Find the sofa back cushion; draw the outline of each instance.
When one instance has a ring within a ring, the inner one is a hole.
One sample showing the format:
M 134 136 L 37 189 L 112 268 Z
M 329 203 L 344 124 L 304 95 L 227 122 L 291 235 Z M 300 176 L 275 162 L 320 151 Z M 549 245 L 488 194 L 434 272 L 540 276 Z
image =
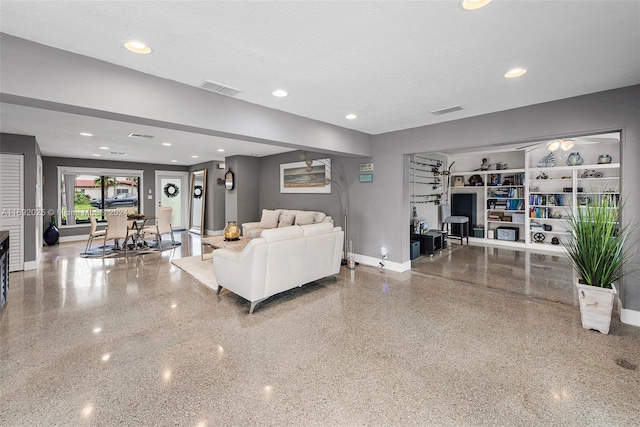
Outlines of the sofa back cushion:
M 317 212 L 311 211 L 297 211 L 295 222 L 296 225 L 303 225 L 312 224 L 314 223 Z
M 262 209 L 262 215 L 259 228 L 267 229 L 274 228 L 278 228 L 278 222 L 281 212 L 280 210 L 274 210 Z
M 288 227 L 268 229 L 262 231 L 261 236 L 267 243 L 296 238 L 303 237 L 303 229 L 299 226 L 292 226 Z
M 302 230 L 303 230 L 304 236 L 309 236 L 326 233 L 332 232 L 334 228 L 333 224 L 329 223 L 320 223 L 316 224 L 310 224 L 301 226 Z

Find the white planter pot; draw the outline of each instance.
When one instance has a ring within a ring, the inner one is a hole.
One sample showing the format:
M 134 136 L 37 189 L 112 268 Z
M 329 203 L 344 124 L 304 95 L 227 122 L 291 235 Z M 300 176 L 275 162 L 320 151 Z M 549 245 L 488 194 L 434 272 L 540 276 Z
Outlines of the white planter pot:
M 614 301 L 616 293 L 615 285 L 611 285 L 613 289 L 609 289 L 581 284 L 576 281 L 580 306 L 582 325 L 584 329 L 593 329 L 605 334 L 608 334 L 610 326 Z

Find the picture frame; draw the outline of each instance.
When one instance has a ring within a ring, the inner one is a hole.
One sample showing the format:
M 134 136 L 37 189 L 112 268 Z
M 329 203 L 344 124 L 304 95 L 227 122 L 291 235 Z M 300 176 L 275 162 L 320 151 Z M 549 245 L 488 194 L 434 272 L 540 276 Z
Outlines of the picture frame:
M 464 187 L 464 176 L 453 176 L 453 186 L 456 187 Z
M 359 177 L 359 182 L 373 182 L 373 174 L 360 174 Z
M 331 193 L 331 158 L 326 159 L 306 160 L 307 161 L 280 164 L 280 193 L 314 194 L 323 193 L 327 194 Z

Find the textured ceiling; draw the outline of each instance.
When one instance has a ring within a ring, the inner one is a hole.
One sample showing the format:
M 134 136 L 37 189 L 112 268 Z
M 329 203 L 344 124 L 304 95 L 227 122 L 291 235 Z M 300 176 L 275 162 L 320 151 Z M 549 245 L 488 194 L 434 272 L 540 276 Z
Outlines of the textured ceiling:
M 640 83 L 640 1 L 494 1 L 478 11 L 463 11 L 456 0 L 443 1 L 223 2 L 184 1 L 154 2 L 102 1 L 1 2 L 0 28 L 2 32 L 195 86 L 207 79 L 243 90 L 238 99 L 372 134 L 420 126 Z M 146 57 L 132 54 L 122 48 L 121 41 L 137 38 L 149 44 L 155 51 Z M 517 79 L 505 79 L 502 74 L 516 66 L 528 68 L 528 73 Z M 434 117 L 428 111 L 460 105 L 464 110 Z M 285 98 L 274 98 L 270 92 L 281 87 L 291 94 Z M 348 113 L 358 114 L 357 120 L 347 121 L 344 117 Z

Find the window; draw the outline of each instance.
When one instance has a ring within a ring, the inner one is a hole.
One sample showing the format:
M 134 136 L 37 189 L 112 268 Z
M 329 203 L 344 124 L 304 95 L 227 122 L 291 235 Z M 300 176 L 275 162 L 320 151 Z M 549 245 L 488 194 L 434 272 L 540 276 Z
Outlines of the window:
M 138 190 L 142 175 L 142 171 L 117 170 L 102 170 L 86 168 L 85 169 L 58 167 L 59 184 L 59 219 L 58 223 L 62 226 L 69 226 L 85 224 L 89 223 L 89 211 L 93 211 L 94 217 L 99 221 L 106 220 L 105 209 L 124 209 L 131 213 L 139 213 L 140 201 Z

